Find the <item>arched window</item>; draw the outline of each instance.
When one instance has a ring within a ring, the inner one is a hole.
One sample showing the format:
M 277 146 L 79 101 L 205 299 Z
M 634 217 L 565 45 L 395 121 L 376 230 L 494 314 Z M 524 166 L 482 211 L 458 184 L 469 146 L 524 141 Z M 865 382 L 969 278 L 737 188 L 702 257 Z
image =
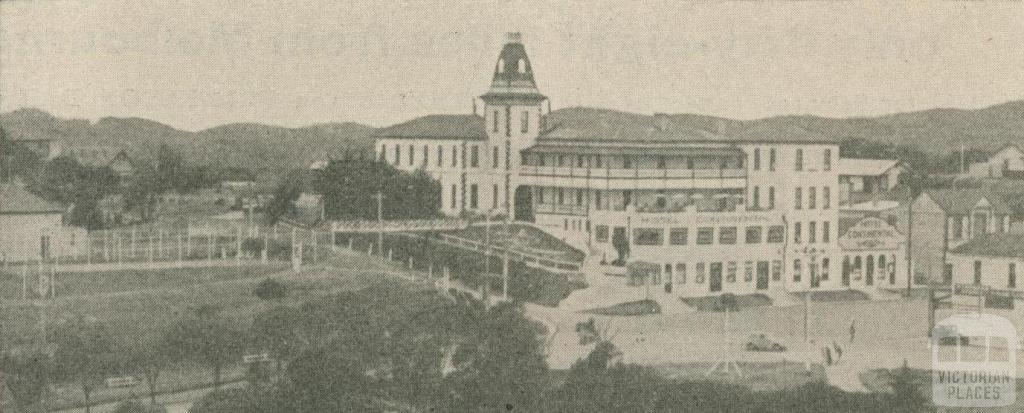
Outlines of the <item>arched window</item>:
M 526 65 L 525 60 L 520 59 L 518 62 L 518 68 L 517 68 L 519 73 L 525 73 L 526 71 Z
M 497 65 L 497 72 L 500 73 L 504 73 L 504 65 L 505 67 L 504 61 L 503 59 L 499 59 Z

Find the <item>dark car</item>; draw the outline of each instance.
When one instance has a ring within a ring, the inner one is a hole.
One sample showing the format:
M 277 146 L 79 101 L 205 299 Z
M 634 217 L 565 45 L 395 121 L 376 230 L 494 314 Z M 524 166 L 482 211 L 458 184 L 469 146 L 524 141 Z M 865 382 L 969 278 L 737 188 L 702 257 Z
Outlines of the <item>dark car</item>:
M 749 336 L 745 345 L 745 349 L 748 351 L 762 351 L 779 352 L 786 351 L 786 347 L 783 345 L 770 339 L 764 333 L 757 333 Z

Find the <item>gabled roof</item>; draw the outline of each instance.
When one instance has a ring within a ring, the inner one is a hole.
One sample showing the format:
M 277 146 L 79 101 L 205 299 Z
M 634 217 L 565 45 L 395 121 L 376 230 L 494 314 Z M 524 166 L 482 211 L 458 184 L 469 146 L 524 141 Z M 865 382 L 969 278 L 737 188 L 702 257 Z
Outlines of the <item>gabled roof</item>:
M 7 214 L 36 214 L 63 213 L 64 209 L 60 206 L 45 200 L 29 192 L 19 185 L 13 184 L 5 184 L 0 187 L 0 215 Z
M 961 245 L 951 250 L 952 254 L 997 257 L 1007 257 L 1024 258 L 1024 234 L 1012 233 L 997 233 L 995 234 L 989 234 L 972 239 Z
M 428 115 L 381 129 L 374 135 L 378 138 L 440 139 L 459 139 L 482 140 L 487 139 L 483 118 L 477 115 Z
M 84 166 L 99 167 L 109 166 L 112 162 L 120 157 L 131 164 L 131 161 L 124 149 L 116 146 L 79 146 L 77 147 L 69 147 L 62 150 L 62 153 L 69 157 L 74 159 Z
M 1016 145 L 1011 143 L 1004 146 L 995 152 L 993 154 L 990 158 L 991 159 L 1004 152 L 1011 149 L 1015 149 L 1020 153 L 1024 153 L 1024 151 L 1020 147 Z
M 839 158 L 838 169 L 840 175 L 863 176 L 879 176 L 884 174 L 901 163 L 899 160 L 867 159 Z
M 938 204 L 946 213 L 951 214 L 961 215 L 970 213 L 979 202 L 986 200 L 994 211 L 1001 214 L 1013 214 L 1013 210 L 1004 202 L 1001 196 L 985 189 L 977 188 L 951 188 L 947 189 L 942 189 L 925 191 L 922 195 L 926 195 Z
M 687 116 L 662 114 L 650 115 L 606 109 L 582 107 L 572 107 L 558 110 L 547 115 L 545 129 L 538 137 L 537 144 L 553 142 L 618 142 L 634 144 L 639 143 L 749 143 L 756 142 L 779 143 L 819 143 L 836 144 L 837 140 L 829 138 L 803 130 L 786 131 L 728 128 L 724 125 L 728 120 L 715 118 L 724 124 L 720 127 L 711 124 L 706 127 L 698 127 L 686 121 Z

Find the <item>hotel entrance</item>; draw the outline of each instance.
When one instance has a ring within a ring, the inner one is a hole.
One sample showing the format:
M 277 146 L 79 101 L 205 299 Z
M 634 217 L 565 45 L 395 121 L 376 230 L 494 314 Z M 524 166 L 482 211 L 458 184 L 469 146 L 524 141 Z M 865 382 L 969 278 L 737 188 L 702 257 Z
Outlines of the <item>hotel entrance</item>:
M 756 289 L 760 290 L 764 290 L 768 289 L 769 285 L 769 261 L 758 261 L 756 270 L 757 272 L 756 285 Z
M 709 284 L 711 292 L 720 292 L 722 289 L 722 274 L 723 270 L 722 263 L 711 263 L 710 265 Z

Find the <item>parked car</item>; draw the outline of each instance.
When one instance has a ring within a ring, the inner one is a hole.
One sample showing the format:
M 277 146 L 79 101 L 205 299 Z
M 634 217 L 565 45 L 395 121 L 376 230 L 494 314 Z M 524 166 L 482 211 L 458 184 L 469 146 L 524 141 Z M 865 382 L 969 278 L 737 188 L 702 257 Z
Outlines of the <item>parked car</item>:
M 763 332 L 749 335 L 744 348 L 748 351 L 762 351 L 781 352 L 786 351 L 786 347 L 783 345 L 770 339 Z

